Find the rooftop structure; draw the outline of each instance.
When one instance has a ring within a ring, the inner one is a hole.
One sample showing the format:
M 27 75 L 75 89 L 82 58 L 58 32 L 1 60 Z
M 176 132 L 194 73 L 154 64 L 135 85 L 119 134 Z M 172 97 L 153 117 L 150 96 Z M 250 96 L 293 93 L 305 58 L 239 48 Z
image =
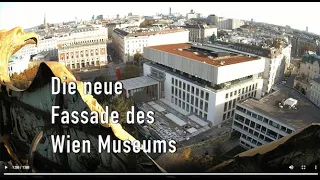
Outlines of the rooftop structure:
M 311 124 L 311 123 L 320 122 L 320 118 L 319 115 L 320 109 L 317 107 L 310 101 L 300 93 L 290 88 L 282 86 L 276 92 L 272 93 L 265 97 L 259 100 L 254 99 L 250 98 L 238 103 L 242 106 L 247 107 L 255 111 L 269 116 L 274 119 L 287 125 L 295 129 L 299 129 L 307 126 Z M 286 102 L 296 102 L 295 108 L 289 108 L 290 106 L 279 107 L 279 103 L 286 104 Z
M 208 64 L 214 66 L 218 66 L 216 67 L 229 65 L 255 60 L 257 60 L 257 57 L 253 57 L 230 52 L 215 48 L 211 48 L 211 49 L 203 47 L 204 48 L 200 49 L 200 46 L 193 45 L 189 43 L 183 43 L 179 44 L 176 44 L 164 45 L 147 47 L 149 48 L 184 57 L 193 60 Z
M 166 34 L 170 33 L 186 31 L 185 29 L 181 28 L 160 28 L 156 27 L 150 28 L 146 28 L 130 27 L 132 28 L 117 29 L 113 30 L 118 34 L 124 36 L 147 36 L 161 34 Z

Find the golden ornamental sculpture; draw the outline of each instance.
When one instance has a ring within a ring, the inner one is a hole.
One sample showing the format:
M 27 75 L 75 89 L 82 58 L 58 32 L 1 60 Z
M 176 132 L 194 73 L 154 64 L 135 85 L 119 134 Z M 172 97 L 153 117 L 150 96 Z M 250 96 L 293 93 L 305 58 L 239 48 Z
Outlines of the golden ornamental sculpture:
M 6 30 L 0 30 L 0 76 L 1 84 L 5 85 L 9 89 L 15 91 L 23 91 L 13 86 L 13 84 L 10 80 L 8 69 L 8 63 L 12 55 L 18 51 L 23 47 L 28 44 L 33 44 L 38 45 L 38 39 L 37 35 L 33 32 L 23 32 L 23 30 L 20 26 L 8 31 Z M 77 89 L 81 96 L 84 102 L 86 102 L 91 111 L 95 111 L 100 114 L 105 111 L 100 104 L 94 99 L 92 95 L 87 95 L 83 94 L 84 90 L 83 89 L 83 82 L 77 81 L 75 77 L 68 70 L 64 65 L 58 62 L 43 62 L 51 69 L 55 76 L 60 78 L 62 82 L 77 82 Z M 135 138 L 125 131 L 120 124 L 115 124 L 110 121 L 109 125 L 100 123 L 103 127 L 111 128 L 116 137 L 122 140 L 127 140 L 134 141 Z

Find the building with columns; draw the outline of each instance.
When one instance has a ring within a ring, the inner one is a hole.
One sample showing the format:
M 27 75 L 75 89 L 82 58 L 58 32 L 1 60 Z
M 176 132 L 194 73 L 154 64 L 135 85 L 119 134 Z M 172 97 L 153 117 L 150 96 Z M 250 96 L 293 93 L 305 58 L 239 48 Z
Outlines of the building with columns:
M 69 36 L 61 40 L 58 44 L 59 62 L 63 63 L 71 69 L 79 69 L 87 67 L 98 66 L 103 66 L 108 64 L 107 55 L 107 35 L 108 33 L 106 28 L 89 26 L 90 27 L 84 27 L 75 29 L 71 32 Z

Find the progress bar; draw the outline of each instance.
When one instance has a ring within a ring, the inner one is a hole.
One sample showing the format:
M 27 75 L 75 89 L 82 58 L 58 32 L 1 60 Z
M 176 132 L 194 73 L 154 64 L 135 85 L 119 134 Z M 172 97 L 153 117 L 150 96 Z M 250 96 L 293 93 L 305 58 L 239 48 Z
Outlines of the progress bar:
M 4 173 L 4 175 L 23 176 L 29 175 L 34 176 L 39 176 L 52 175 L 50 176 L 59 175 L 82 175 L 80 176 L 87 175 L 93 176 L 116 175 L 140 175 L 138 176 L 147 175 L 152 175 L 161 176 L 165 175 L 170 176 L 189 175 L 200 175 L 205 176 L 224 175 L 232 176 L 235 175 L 320 175 L 317 173 Z

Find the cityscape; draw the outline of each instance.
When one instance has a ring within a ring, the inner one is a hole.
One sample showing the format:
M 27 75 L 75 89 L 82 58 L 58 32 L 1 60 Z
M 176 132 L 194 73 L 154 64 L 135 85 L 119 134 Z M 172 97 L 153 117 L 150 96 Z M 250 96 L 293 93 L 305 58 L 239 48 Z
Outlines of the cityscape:
M 162 168 L 167 172 L 290 172 L 296 170 L 300 172 L 316 172 L 320 162 L 319 132 L 320 112 L 320 35 L 310 32 L 307 24 L 304 30 L 292 28 L 290 24 L 277 25 L 265 22 L 258 22 L 254 18 L 246 19 L 231 17 L 221 17 L 212 7 L 212 14 L 205 15 L 198 9 L 190 7 L 189 12 L 184 14 L 173 8 L 167 3 L 167 13 L 154 13 L 155 15 L 128 12 L 124 15 L 119 14 L 107 16 L 100 14 L 94 14 L 86 19 L 76 18 L 58 23 L 54 23 L 43 13 L 43 20 L 33 27 L 19 27 L 7 33 L 16 32 L 35 33 L 37 37 L 36 44 L 26 44 L 8 59 L 8 68 L 2 72 L 7 72 L 14 86 L 22 91 L 9 88 L 8 84 L 1 84 L 0 109 L 2 131 L 1 143 L 7 153 L 2 153 L 1 161 L 7 168 L 30 163 L 31 155 L 33 172 L 58 172 L 66 167 L 71 172 L 130 172 L 119 166 L 129 167 L 132 160 L 129 155 L 97 155 L 93 153 L 86 155 L 54 155 L 50 149 L 49 133 L 66 133 L 71 135 L 73 139 L 93 138 L 95 132 L 110 133 L 112 132 L 91 127 L 60 127 L 54 130 L 37 130 L 46 124 L 45 117 L 52 113 L 48 107 L 58 103 L 68 111 L 85 109 L 89 111 L 108 105 L 113 110 L 120 112 L 120 121 L 124 130 L 139 140 L 174 140 L 177 144 L 177 153 L 153 153 L 139 155 L 133 165 L 140 164 L 138 172 L 157 172 Z M 93 94 L 89 97 L 75 95 L 62 97 L 50 94 L 50 77 L 65 73 L 64 69 L 53 68 L 56 63 L 72 74 L 72 79 L 83 82 L 121 82 L 124 90 L 120 96 Z M 124 122 L 125 113 L 132 106 L 146 114 L 150 111 L 154 112 L 154 123 L 148 123 L 129 125 Z M 257 158 L 261 154 L 271 159 L 264 160 L 266 164 L 253 164 L 246 159 L 240 160 L 234 157 L 246 157 Z M 231 159 L 238 165 L 222 165 Z M 36 140 L 40 133 L 43 140 Z M 13 144 L 10 152 L 7 144 Z M 3 135 L 12 133 L 11 138 Z M 253 171 L 250 166 L 258 166 Z M 11 89 L 7 90 L 1 86 Z

